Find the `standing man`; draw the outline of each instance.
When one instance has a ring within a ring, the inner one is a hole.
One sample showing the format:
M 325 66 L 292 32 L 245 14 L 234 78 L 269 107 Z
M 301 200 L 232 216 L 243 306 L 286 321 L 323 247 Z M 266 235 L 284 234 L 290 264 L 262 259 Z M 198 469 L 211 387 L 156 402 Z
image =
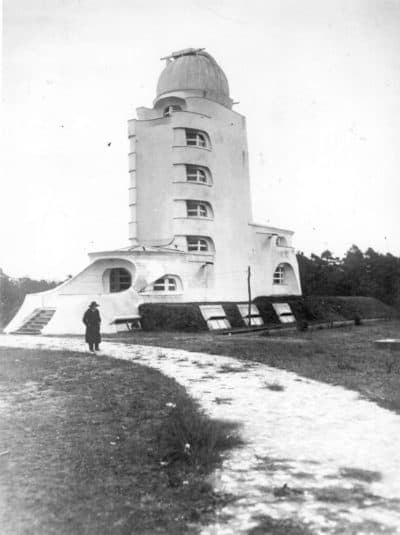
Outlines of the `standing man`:
M 101 341 L 100 330 L 100 326 L 101 320 L 99 312 L 97 308 L 99 305 L 94 301 L 90 303 L 88 310 L 85 313 L 83 317 L 83 322 L 86 326 L 86 330 L 85 339 L 89 346 L 89 352 L 99 351 L 99 345 Z

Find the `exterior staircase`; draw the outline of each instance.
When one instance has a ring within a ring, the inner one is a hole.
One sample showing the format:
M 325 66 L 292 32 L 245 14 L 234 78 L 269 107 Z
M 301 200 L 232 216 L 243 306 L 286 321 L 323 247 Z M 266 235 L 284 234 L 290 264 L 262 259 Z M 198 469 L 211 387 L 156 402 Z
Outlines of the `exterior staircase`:
M 34 311 L 30 318 L 14 333 L 17 334 L 37 335 L 41 334 L 42 329 L 46 326 L 55 313 L 55 309 L 49 308 L 42 308 Z

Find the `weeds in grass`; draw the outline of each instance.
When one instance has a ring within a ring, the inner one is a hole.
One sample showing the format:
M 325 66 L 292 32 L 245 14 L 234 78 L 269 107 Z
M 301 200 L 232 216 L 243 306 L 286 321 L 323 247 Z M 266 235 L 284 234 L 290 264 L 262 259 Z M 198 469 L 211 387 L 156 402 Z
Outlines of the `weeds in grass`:
M 159 457 L 164 466 L 176 463 L 185 464 L 202 472 L 208 471 L 220 458 L 221 452 L 244 443 L 238 434 L 236 425 L 230 422 L 211 419 L 194 404 L 185 399 L 176 400 L 176 406 L 169 411 L 158 432 L 158 451 Z
M 217 369 L 218 373 L 226 373 L 237 372 L 241 372 L 243 371 L 243 367 L 241 366 L 236 366 L 227 364 L 223 364 Z
M 248 531 L 248 535 L 264 535 L 269 533 L 276 535 L 312 535 L 313 532 L 304 524 L 300 521 L 291 518 L 275 519 L 266 515 L 260 515 L 254 518 L 259 523 Z
M 275 381 L 271 383 L 267 382 L 265 383 L 264 387 L 272 391 L 284 391 L 284 386 L 279 383 L 280 382 Z
M 232 398 L 223 398 L 217 397 L 213 400 L 219 405 L 220 404 L 230 404 L 232 402 Z
M 385 361 L 385 365 L 386 373 L 391 374 L 393 370 L 395 362 L 395 360 L 390 355 Z
M 381 480 L 382 476 L 380 472 L 370 470 L 348 467 L 342 467 L 339 472 L 341 477 L 353 479 L 368 483 L 376 482 Z
M 309 325 L 308 326 L 308 322 L 305 320 L 298 320 L 296 325 L 297 329 L 299 332 L 303 332 L 307 330 Z
M 354 371 L 355 371 L 358 369 L 344 360 L 343 356 L 339 356 L 337 362 L 337 368 L 341 370 Z

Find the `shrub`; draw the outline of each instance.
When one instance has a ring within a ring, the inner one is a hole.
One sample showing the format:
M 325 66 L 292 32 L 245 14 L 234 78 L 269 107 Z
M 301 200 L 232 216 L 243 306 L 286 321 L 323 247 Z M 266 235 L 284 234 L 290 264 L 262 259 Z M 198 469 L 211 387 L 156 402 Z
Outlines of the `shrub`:
M 254 299 L 254 303 L 258 306 L 261 316 L 263 317 L 264 323 L 268 324 L 275 323 L 280 323 L 279 319 L 273 307 L 273 303 L 288 303 L 297 321 L 301 320 L 312 321 L 316 319 L 313 312 L 307 304 L 302 296 L 261 296 Z
M 280 322 L 278 317 L 273 307 L 272 308 L 272 303 L 270 299 L 266 297 L 261 296 L 256 298 L 254 302 L 257 306 L 260 312 L 261 317 L 266 325 L 271 324 L 279 324 Z
M 236 303 L 230 302 L 223 302 L 222 305 L 226 314 L 226 316 L 229 321 L 232 328 L 239 328 L 245 325 Z
M 237 426 L 230 422 L 211 419 L 190 400 L 184 398 L 179 400 L 174 404 L 170 404 L 170 409 L 158 432 L 158 452 L 161 462 L 170 465 L 176 463 L 186 464 L 200 471 L 208 471 L 220 458 L 222 452 L 233 447 L 240 445 L 242 441 L 237 433 Z
M 207 325 L 203 317 L 197 304 L 185 304 L 150 303 L 140 305 L 139 310 L 141 317 L 141 322 L 143 330 L 170 330 L 193 331 L 207 330 Z
M 297 330 L 301 332 L 306 331 L 308 328 L 308 322 L 305 320 L 298 320 L 297 323 Z

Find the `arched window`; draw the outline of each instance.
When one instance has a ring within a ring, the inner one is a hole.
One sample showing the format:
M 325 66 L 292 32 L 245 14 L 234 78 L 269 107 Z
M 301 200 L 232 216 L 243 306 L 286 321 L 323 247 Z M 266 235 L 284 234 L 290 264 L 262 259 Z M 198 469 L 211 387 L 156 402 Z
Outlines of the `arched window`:
M 275 271 L 273 275 L 273 284 L 281 285 L 285 284 L 285 265 L 283 264 L 279 264 Z
M 174 112 L 183 110 L 182 109 L 181 106 L 177 105 L 170 105 L 165 108 L 163 113 L 164 117 L 172 115 Z
M 187 165 L 186 168 L 186 180 L 190 182 L 208 183 L 207 182 L 207 176 L 205 168 L 198 166 L 191 165 Z
M 207 252 L 209 249 L 209 244 L 207 239 L 202 237 L 194 236 L 188 236 L 187 239 L 187 247 L 188 251 L 193 252 Z
M 186 136 L 186 145 L 190 146 L 194 146 L 204 148 L 209 148 L 210 146 L 208 135 L 204 132 L 196 130 L 187 129 L 185 130 Z
M 186 202 L 187 212 L 187 216 L 190 217 L 211 217 L 211 210 L 208 205 L 209 204 L 201 201 L 197 201 L 189 200 L 187 201 Z
M 132 281 L 131 275 L 127 269 L 121 268 L 112 268 L 109 273 L 110 289 L 110 293 L 119 292 L 130 288 Z
M 160 292 L 173 292 L 177 291 L 178 286 L 176 278 L 169 276 L 168 276 L 160 278 L 153 283 L 153 291 Z

